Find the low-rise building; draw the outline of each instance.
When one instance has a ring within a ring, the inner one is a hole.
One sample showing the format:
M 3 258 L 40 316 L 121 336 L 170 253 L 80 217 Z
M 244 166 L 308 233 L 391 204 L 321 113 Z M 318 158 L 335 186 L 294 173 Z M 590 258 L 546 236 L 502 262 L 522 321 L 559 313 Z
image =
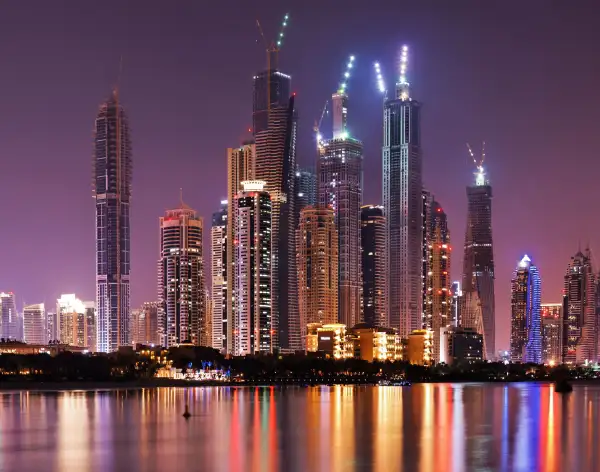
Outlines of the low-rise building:
M 441 336 L 442 356 L 439 362 L 444 362 L 448 364 L 452 364 L 458 362 L 475 362 L 483 360 L 483 336 L 474 329 L 458 327 L 459 328 L 445 328 L 441 330 Z
M 429 366 L 432 362 L 433 356 L 433 332 L 430 330 L 416 330 L 409 334 L 406 345 L 406 355 L 405 359 L 412 364 Z

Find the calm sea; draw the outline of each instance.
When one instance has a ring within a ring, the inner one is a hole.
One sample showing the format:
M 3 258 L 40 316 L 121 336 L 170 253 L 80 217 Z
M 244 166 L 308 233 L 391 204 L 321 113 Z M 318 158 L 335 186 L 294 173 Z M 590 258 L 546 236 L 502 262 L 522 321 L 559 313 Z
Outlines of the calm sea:
M 18 392 L 0 394 L 0 471 L 79 471 L 159 471 L 163 472 L 212 471 L 266 472 L 273 471 L 373 471 L 378 472 L 411 471 L 600 471 L 600 386 L 576 385 L 573 393 L 565 396 L 554 393 L 553 386 L 546 384 L 423 384 L 410 387 L 353 387 L 349 386 L 296 388 L 165 388 L 134 391 L 73 391 L 53 393 Z M 187 421 L 181 417 L 187 403 L 193 416 Z

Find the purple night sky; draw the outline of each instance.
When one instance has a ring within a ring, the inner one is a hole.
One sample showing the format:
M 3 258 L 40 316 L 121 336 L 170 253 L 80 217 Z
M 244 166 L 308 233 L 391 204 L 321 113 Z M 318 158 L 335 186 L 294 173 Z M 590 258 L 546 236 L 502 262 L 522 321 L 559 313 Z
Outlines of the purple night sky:
M 461 276 L 467 201 L 465 187 L 473 178 L 465 141 L 478 148 L 486 139 L 488 175 L 494 190 L 497 348 L 507 347 L 510 312 L 510 276 L 516 263 L 526 251 L 541 269 L 544 302 L 560 301 L 563 271 L 580 241 L 600 253 L 600 221 L 594 208 L 598 199 L 600 98 L 599 3 L 592 0 L 554 6 L 545 1 L 501 2 L 461 1 L 348 1 L 333 9 L 333 1 L 144 1 L 60 2 L 12 0 L 0 6 L 0 156 L 0 198 L 4 206 L 0 289 L 16 291 L 18 305 L 41 302 L 52 308 L 59 294 L 74 292 L 83 299 L 94 299 L 94 206 L 91 187 L 92 126 L 100 103 L 106 98 L 116 80 L 120 54 L 124 55 L 121 94 L 132 128 L 134 167 L 132 215 L 132 307 L 156 298 L 156 262 L 158 254 L 158 220 L 164 210 L 177 204 L 181 186 L 185 201 L 204 215 L 206 227 L 226 190 L 226 148 L 240 144 L 251 122 L 253 72 L 265 67 L 264 51 L 254 22 L 258 16 L 268 37 L 275 37 L 283 14 L 292 15 L 280 58 L 281 70 L 292 75 L 300 116 L 298 160 L 303 165 L 314 161 L 312 127 L 325 101 L 338 85 L 348 54 L 356 54 L 356 75 L 350 79 L 350 131 L 365 142 L 364 203 L 381 202 L 381 98 L 376 89 L 372 63 L 379 59 L 389 88 L 395 79 L 399 46 L 410 44 L 409 80 L 413 86 L 413 97 L 423 102 L 424 182 L 447 211 L 454 245 L 453 278 Z

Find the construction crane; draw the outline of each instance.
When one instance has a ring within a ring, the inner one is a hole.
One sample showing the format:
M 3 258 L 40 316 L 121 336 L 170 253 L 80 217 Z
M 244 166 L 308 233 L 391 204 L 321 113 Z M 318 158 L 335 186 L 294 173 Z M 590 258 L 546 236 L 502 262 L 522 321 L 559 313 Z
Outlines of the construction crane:
M 376 74 L 377 83 L 378 91 L 385 95 L 387 94 L 387 90 L 385 86 L 383 75 L 381 71 L 381 67 L 379 62 L 375 62 L 374 65 L 375 74 Z
M 473 151 L 469 143 L 466 143 L 469 154 L 472 159 L 474 164 L 475 164 L 476 172 L 474 173 L 476 177 L 476 185 L 481 186 L 486 185 L 485 174 L 485 170 L 483 166 L 485 159 L 485 140 L 482 144 L 482 149 L 480 158 L 477 160 Z
M 336 93 L 332 95 L 333 134 L 333 139 L 347 139 L 347 121 L 348 99 L 347 90 L 348 86 L 348 82 L 351 76 L 351 72 L 354 66 L 355 57 L 354 55 L 350 55 L 340 84 Z
M 322 147 L 323 137 L 320 132 L 320 130 L 324 117 L 328 112 L 329 100 L 326 100 L 321 113 L 320 118 L 318 121 L 316 119 L 313 129 L 315 133 L 315 137 L 317 146 L 317 149 L 321 149 L 319 148 Z
M 270 91 L 271 81 L 271 71 L 277 68 L 278 62 L 278 54 L 283 44 L 284 32 L 289 20 L 289 14 L 285 14 L 281 26 L 279 34 L 276 40 L 269 42 L 264 34 L 262 27 L 258 19 L 256 21 L 257 27 L 263 40 L 265 47 L 267 58 L 267 110 L 270 115 L 271 103 L 271 95 Z

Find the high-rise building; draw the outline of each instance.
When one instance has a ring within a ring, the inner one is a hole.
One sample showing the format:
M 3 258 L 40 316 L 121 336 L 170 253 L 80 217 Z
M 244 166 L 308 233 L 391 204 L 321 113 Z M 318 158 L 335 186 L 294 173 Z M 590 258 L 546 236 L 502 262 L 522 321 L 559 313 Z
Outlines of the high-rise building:
M 429 298 L 427 274 L 429 273 L 430 254 L 429 242 L 431 238 L 430 230 L 431 226 L 431 209 L 433 202 L 433 195 L 427 189 L 422 189 L 422 213 L 421 217 L 422 229 L 422 283 L 421 287 L 422 293 L 422 307 L 421 326 L 425 329 L 431 329 L 431 317 L 428 318 L 426 311 L 427 305 Z
M 541 280 L 539 272 L 536 266 L 532 264 L 531 260 L 526 254 L 519 263 L 514 273 L 511 285 L 511 330 L 510 339 L 511 361 L 519 362 L 542 363 L 541 286 Z
M 562 319 L 562 303 L 541 303 L 542 335 L 542 362 L 546 364 L 555 365 L 561 363 L 562 355 L 562 331 L 561 327 Z
M 596 361 L 598 353 L 598 318 L 596 312 L 596 291 L 595 274 L 593 270 L 590 252 L 588 248 L 584 254 L 580 251 L 572 257 L 567 269 L 564 280 L 563 305 L 563 338 L 562 346 L 564 363 L 581 364 L 586 361 Z
M 387 261 L 389 313 L 391 327 L 399 330 L 401 336 L 406 338 L 414 330 L 420 329 L 422 324 L 423 283 L 422 264 L 423 245 L 422 200 L 422 158 L 420 128 L 420 103 L 410 97 L 410 86 L 405 76 L 407 57 L 407 48 L 403 47 L 401 59 L 401 76 L 395 87 L 395 94 L 384 101 L 383 172 L 383 204 L 386 215 L 388 256 Z
M 57 315 L 59 330 L 59 341 L 64 344 L 81 347 L 85 347 L 91 350 L 95 350 L 96 326 L 94 308 L 94 302 L 84 302 L 77 298 L 75 294 L 63 294 L 57 301 Z M 129 326 L 129 319 L 126 324 Z
M 316 206 L 304 207 L 301 213 L 297 236 L 297 249 L 298 285 L 300 320 L 303 331 L 303 344 L 306 345 L 305 334 L 307 324 L 317 323 L 324 324 L 336 323 L 338 318 L 338 235 L 334 221 L 334 212 L 331 208 Z
M 386 242 L 386 226 L 383 206 L 365 205 L 361 209 L 361 246 L 364 322 L 373 327 L 389 327 L 387 308 Z
M 39 344 L 44 345 L 48 343 L 46 317 L 44 304 L 42 302 L 41 304 L 37 304 L 25 306 L 23 310 L 24 342 L 28 344 Z
M 94 174 L 94 196 L 96 204 L 96 299 L 98 331 L 98 350 L 102 352 L 110 352 L 130 343 L 129 317 L 130 303 L 130 209 L 132 162 L 132 153 L 128 122 L 125 112 L 119 101 L 118 91 L 116 89 L 110 98 L 101 105 L 95 123 L 93 170 Z
M 47 311 L 46 314 L 47 338 L 49 342 L 52 341 L 60 341 L 60 327 L 59 316 L 58 312 L 54 311 Z
M 440 204 L 432 198 L 428 207 L 425 229 L 426 238 L 426 263 L 424 276 L 425 280 L 426 294 L 424 306 L 424 328 L 433 330 L 433 358 L 434 362 L 440 362 L 440 337 L 441 329 L 450 325 L 452 321 L 452 297 L 450 271 L 451 267 L 451 256 L 450 233 L 448 228 L 447 217 Z
M 317 178 L 313 169 L 307 168 L 302 169 L 297 167 L 295 175 L 295 182 L 294 186 L 296 194 L 295 211 L 296 215 L 294 220 L 296 225 L 298 224 L 301 210 L 308 206 L 313 206 L 317 204 Z
M 236 196 L 235 235 L 235 302 L 235 334 L 231 348 L 234 355 L 242 355 L 262 353 L 272 353 L 276 347 L 274 343 L 275 333 L 272 317 L 272 299 L 271 295 L 272 283 L 272 206 L 270 194 L 264 190 L 265 181 L 247 181 L 242 184 L 244 189 Z
M 22 341 L 23 321 L 16 309 L 15 300 L 13 292 L 0 292 L 0 338 L 8 340 Z
M 185 342 L 206 346 L 210 345 L 210 335 L 206 321 L 204 290 L 204 274 L 202 242 L 203 234 L 203 221 L 192 208 L 181 202 L 180 207 L 168 211 L 160 220 L 160 254 L 158 275 L 159 315 L 159 330 L 162 346 L 169 347 Z
M 322 206 L 330 206 L 334 211 L 339 238 L 339 322 L 345 325 L 349 328 L 362 321 L 362 271 L 361 248 L 361 217 L 363 173 L 362 165 L 363 157 L 363 143 L 350 135 L 347 125 L 348 113 L 348 95 L 342 89 L 332 95 L 333 123 L 333 139 L 319 141 L 318 178 L 318 203 Z
M 461 325 L 461 321 L 462 317 L 461 313 L 462 301 L 462 296 L 463 294 L 460 285 L 460 281 L 454 281 L 451 288 L 452 296 L 452 320 L 451 324 L 453 327 L 457 327 Z
M 234 235 L 236 230 L 235 225 L 236 199 L 237 195 L 242 189 L 241 182 L 254 179 L 256 152 L 256 147 L 253 141 L 244 143 L 240 148 L 229 148 L 227 152 L 228 179 L 227 184 L 227 198 L 229 203 L 227 209 L 226 246 L 225 260 L 227 261 L 225 271 L 227 276 L 226 281 L 226 315 L 223 319 L 223 349 L 230 355 L 233 351 L 233 339 L 236 330 L 235 323 L 235 279 L 236 275 L 235 264 L 235 254 Z
M 274 349 L 302 350 L 300 323 L 298 311 L 296 258 L 295 252 L 296 246 L 295 239 L 296 235 L 295 188 L 297 116 L 295 105 L 295 96 L 291 96 L 284 106 L 272 106 L 268 113 L 268 127 L 255 133 L 256 146 L 255 179 L 266 182 L 265 190 L 270 195 L 272 207 L 271 235 L 272 239 L 272 271 L 271 286 L 272 308 L 271 319 L 273 334 L 272 344 Z
M 159 302 L 145 302 L 140 309 L 132 310 L 133 316 L 133 325 L 134 327 L 132 336 L 133 338 L 133 344 L 154 345 L 160 345 L 160 340 L 158 326 Z
M 462 289 L 466 299 L 477 299 L 482 318 L 485 355 L 487 359 L 493 359 L 495 354 L 495 312 L 494 281 L 495 277 L 493 251 L 491 202 L 492 204 L 492 189 L 485 177 L 485 171 L 482 165 L 478 165 L 476 173 L 475 185 L 467 187 L 468 206 L 467 225 L 465 240 Z
M 253 98 L 253 131 L 255 135 L 268 129 L 269 123 L 269 113 L 270 109 L 282 107 L 286 107 L 291 93 L 291 77 L 274 68 L 257 73 L 254 77 Z
M 212 321 L 212 333 L 211 346 L 220 351 L 227 352 L 227 303 L 228 293 L 227 289 L 228 279 L 227 252 L 228 202 L 229 201 L 225 200 L 221 202 L 221 207 L 220 211 L 213 213 L 211 231 L 211 276 L 212 280 L 211 289 Z

